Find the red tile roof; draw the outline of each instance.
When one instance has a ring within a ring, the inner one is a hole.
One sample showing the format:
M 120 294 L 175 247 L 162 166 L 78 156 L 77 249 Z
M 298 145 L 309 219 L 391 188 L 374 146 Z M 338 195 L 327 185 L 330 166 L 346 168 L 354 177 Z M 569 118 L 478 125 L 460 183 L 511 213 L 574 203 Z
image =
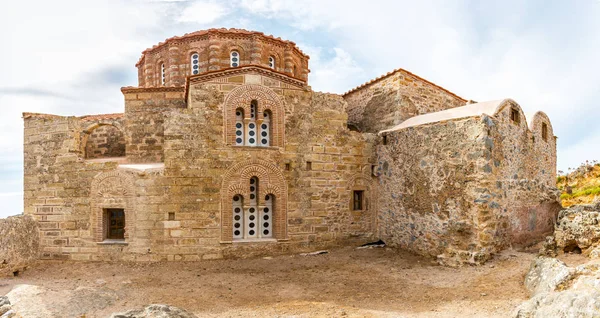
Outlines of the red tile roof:
M 267 35 L 262 32 L 250 31 L 244 29 L 228 28 L 223 28 L 215 29 L 217 28 L 213 28 L 206 30 L 202 30 L 184 34 L 183 36 L 174 36 L 147 49 L 142 52 L 142 55 L 136 64 L 136 67 L 140 65 L 141 62 L 144 58 L 146 53 L 147 53 L 163 46 L 173 41 L 182 40 L 189 38 L 204 36 L 205 35 L 218 33 L 223 34 L 245 35 L 247 36 L 256 35 L 264 37 L 271 40 L 279 42 L 285 45 L 292 45 L 300 54 L 309 59 L 309 56 L 297 47 L 295 42 L 284 40 L 279 37 L 275 37 L 271 35 Z

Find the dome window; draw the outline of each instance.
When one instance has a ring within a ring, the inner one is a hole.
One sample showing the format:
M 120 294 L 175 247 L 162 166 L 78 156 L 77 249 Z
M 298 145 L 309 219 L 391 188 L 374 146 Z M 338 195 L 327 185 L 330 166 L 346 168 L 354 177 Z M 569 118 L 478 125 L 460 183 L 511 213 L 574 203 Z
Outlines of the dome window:
M 269 59 L 269 66 L 271 69 L 275 69 L 275 58 L 272 56 L 270 56 Z
M 240 57 L 238 52 L 236 51 L 231 51 L 230 56 L 230 66 L 233 67 L 238 67 L 240 64 Z
M 190 63 L 191 67 L 191 71 L 192 75 L 196 75 L 199 74 L 199 55 L 198 53 L 194 53 L 191 55 L 191 59 Z

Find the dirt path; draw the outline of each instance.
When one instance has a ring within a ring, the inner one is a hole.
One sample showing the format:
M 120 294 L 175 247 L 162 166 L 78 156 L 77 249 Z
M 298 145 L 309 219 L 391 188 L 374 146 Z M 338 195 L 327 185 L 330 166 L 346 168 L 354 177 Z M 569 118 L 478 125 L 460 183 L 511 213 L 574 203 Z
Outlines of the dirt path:
M 181 262 L 161 263 L 122 263 L 40 262 L 18 277 L 0 280 L 0 295 L 6 294 L 15 284 L 30 284 L 43 286 L 53 290 L 74 289 L 80 286 L 103 286 L 115 290 L 122 296 L 115 304 L 98 312 L 89 313 L 86 317 L 107 317 L 113 312 L 123 311 L 153 303 L 165 303 L 183 308 L 200 316 L 257 317 L 270 316 L 331 317 L 335 316 L 370 317 L 511 317 L 517 305 L 529 297 L 523 285 L 523 278 L 535 254 L 506 251 L 484 266 L 455 269 L 438 266 L 427 259 L 393 249 L 357 249 L 343 248 L 324 255 L 312 256 L 283 256 L 270 259 L 226 260 L 186 263 Z

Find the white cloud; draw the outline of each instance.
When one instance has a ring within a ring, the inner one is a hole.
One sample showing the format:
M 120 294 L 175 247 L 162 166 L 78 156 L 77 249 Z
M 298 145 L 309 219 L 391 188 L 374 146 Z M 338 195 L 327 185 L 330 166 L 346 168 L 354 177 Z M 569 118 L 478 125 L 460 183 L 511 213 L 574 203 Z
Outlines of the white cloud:
M 179 18 L 178 17 L 178 22 L 189 23 L 208 24 L 213 22 L 217 20 L 227 14 L 227 9 L 223 6 L 219 4 L 211 2 L 194 2 L 183 10 Z
M 341 48 L 336 47 L 332 49 L 328 49 L 321 47 L 312 47 L 308 45 L 300 45 L 305 52 L 310 56 L 310 65 L 309 82 L 313 87 L 316 90 L 341 94 L 348 90 L 347 83 L 347 79 L 358 76 L 364 71 L 352 58 L 349 53 Z M 328 52 L 331 57 L 324 57 Z
M 600 110 L 596 101 L 600 99 L 600 42 L 597 37 L 600 32 L 600 6 L 592 2 L 579 2 L 575 4 L 513 1 L 499 3 L 489 2 L 475 3 L 423 1 L 416 2 L 386 1 L 373 6 L 360 1 L 343 2 L 310 0 L 300 2 L 289 0 L 246 0 L 241 3 L 246 9 L 263 18 L 279 21 L 327 38 L 330 46 L 342 49 L 364 71 L 337 78 L 335 84 L 329 83 L 328 64 L 333 63 L 334 57 L 310 60 L 311 71 L 310 84 L 317 90 L 327 90 L 334 86 L 351 88 L 398 67 L 407 69 L 466 98 L 481 101 L 511 97 L 515 99 L 528 112 L 543 110 L 550 116 L 555 132 L 563 142 L 575 142 L 586 139 L 586 134 L 600 135 L 600 127 L 581 128 L 583 122 L 600 117 Z M 570 155 L 580 156 L 582 162 L 597 154 L 574 147 L 571 154 L 563 153 L 567 147 L 559 147 L 558 166 L 565 169 Z M 325 68 L 321 81 L 317 65 Z
M 596 160 L 600 159 L 600 142 L 600 135 L 598 134 L 585 136 L 575 144 L 567 145 L 562 145 L 559 137 L 558 146 L 560 150 L 562 165 L 559 169 L 565 171 L 569 168 L 576 168 L 578 167 L 587 160 Z

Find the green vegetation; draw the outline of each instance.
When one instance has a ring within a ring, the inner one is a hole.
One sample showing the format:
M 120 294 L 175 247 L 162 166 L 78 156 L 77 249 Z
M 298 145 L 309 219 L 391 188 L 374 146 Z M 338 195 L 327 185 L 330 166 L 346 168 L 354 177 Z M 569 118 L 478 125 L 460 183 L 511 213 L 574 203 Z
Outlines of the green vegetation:
M 595 161 L 588 161 L 575 169 L 569 168 L 568 174 L 560 170 L 557 179 L 557 187 L 561 192 L 561 199 L 563 206 L 567 207 L 576 204 L 584 204 L 593 202 L 597 196 L 600 198 L 600 164 Z
M 569 199 L 576 198 L 582 196 L 587 196 L 596 195 L 600 194 L 600 186 L 595 186 L 591 187 L 587 187 L 583 189 L 573 192 L 571 193 L 573 194 L 563 193 L 561 195 L 561 199 Z

